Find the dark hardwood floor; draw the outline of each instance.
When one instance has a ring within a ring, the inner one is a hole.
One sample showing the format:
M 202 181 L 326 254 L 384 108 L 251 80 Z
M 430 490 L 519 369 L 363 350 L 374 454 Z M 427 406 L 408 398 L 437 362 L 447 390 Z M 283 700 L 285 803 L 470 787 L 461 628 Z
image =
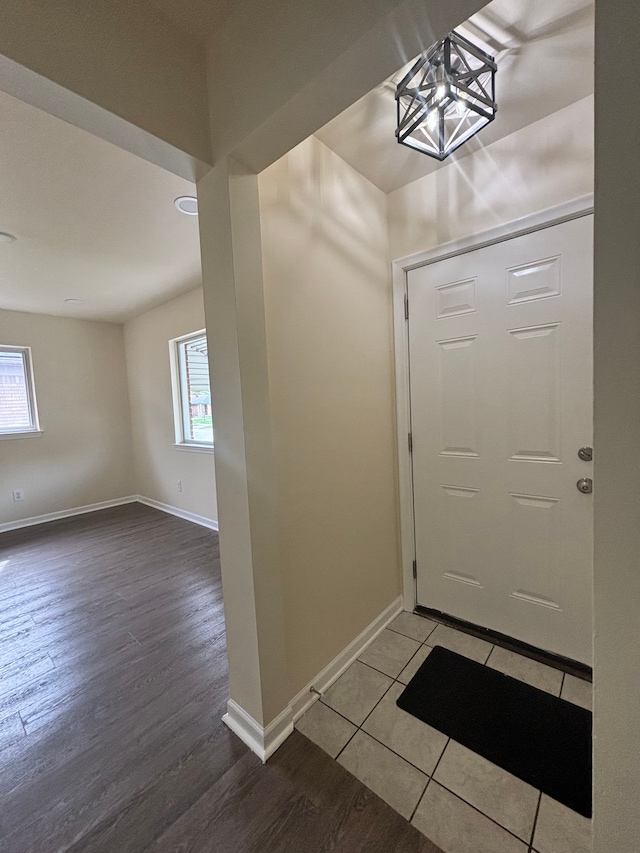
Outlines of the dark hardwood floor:
M 205 853 L 266 853 L 338 851 L 342 853 L 439 853 L 436 847 L 316 746 L 296 731 L 265 766 L 220 722 L 227 700 L 227 669 L 217 534 L 138 504 L 133 504 L 0 535 L 0 850 L 4 853 Z

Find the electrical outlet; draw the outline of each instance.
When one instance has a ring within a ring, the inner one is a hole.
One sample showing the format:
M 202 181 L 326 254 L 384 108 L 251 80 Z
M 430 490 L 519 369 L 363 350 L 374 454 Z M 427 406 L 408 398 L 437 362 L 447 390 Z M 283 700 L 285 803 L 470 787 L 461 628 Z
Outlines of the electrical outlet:
M 13 501 L 16 502 L 22 501 L 25 499 L 24 490 L 22 489 L 14 489 L 13 492 Z
M 177 490 L 178 492 L 182 492 L 182 484 L 181 480 L 178 480 L 177 483 Z

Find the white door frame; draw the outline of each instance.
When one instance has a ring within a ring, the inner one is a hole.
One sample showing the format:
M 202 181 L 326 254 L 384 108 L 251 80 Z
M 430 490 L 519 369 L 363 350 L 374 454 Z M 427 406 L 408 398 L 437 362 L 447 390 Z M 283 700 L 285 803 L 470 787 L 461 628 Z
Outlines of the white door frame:
M 403 579 L 403 610 L 413 611 L 416 605 L 416 583 L 414 575 L 415 548 L 411 454 L 409 450 L 410 416 L 408 326 L 406 317 L 407 273 L 413 269 L 539 230 L 593 213 L 593 194 L 589 194 L 479 233 L 443 244 L 428 250 L 410 255 L 392 262 L 393 309 L 398 449 L 399 488 L 401 537 L 400 541 Z

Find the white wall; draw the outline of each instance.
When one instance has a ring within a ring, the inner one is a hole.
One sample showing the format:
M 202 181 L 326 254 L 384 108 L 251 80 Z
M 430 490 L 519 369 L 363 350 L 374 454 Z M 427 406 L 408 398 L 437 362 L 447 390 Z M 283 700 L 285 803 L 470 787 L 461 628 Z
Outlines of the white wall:
M 0 440 L 0 524 L 127 496 L 135 493 L 130 417 L 122 329 L 120 325 L 0 310 L 0 344 L 31 346 L 38 409 L 43 436 Z M 24 488 L 25 502 L 13 503 L 12 490 Z
M 198 288 L 125 323 L 124 334 L 129 390 L 137 493 L 147 498 L 214 521 L 218 519 L 213 452 L 180 449 L 174 445 L 175 440 L 168 340 L 203 329 L 205 325 L 202 289 Z M 178 480 L 182 485 L 182 491 L 177 491 Z
M 534 123 L 458 161 L 451 161 L 444 167 L 389 194 L 388 198 L 391 258 L 400 258 L 464 236 L 468 236 L 593 191 L 594 158 L 593 151 L 594 97 L 588 97 Z
M 390 276 L 387 251 L 386 196 L 313 136 L 259 175 L 269 382 L 280 532 L 285 629 L 292 694 L 297 693 L 400 594 L 400 566 L 397 521 L 397 498 Z

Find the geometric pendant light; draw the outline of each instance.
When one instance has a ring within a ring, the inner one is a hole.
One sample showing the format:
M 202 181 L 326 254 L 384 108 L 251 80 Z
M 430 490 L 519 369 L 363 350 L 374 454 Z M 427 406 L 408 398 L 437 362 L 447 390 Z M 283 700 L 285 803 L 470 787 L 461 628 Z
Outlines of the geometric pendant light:
M 495 59 L 456 31 L 452 31 L 448 36 L 432 47 L 416 61 L 396 88 L 397 114 L 397 141 L 440 160 L 444 159 L 483 127 L 494 119 L 497 108 L 495 97 L 495 74 L 497 67 Z

